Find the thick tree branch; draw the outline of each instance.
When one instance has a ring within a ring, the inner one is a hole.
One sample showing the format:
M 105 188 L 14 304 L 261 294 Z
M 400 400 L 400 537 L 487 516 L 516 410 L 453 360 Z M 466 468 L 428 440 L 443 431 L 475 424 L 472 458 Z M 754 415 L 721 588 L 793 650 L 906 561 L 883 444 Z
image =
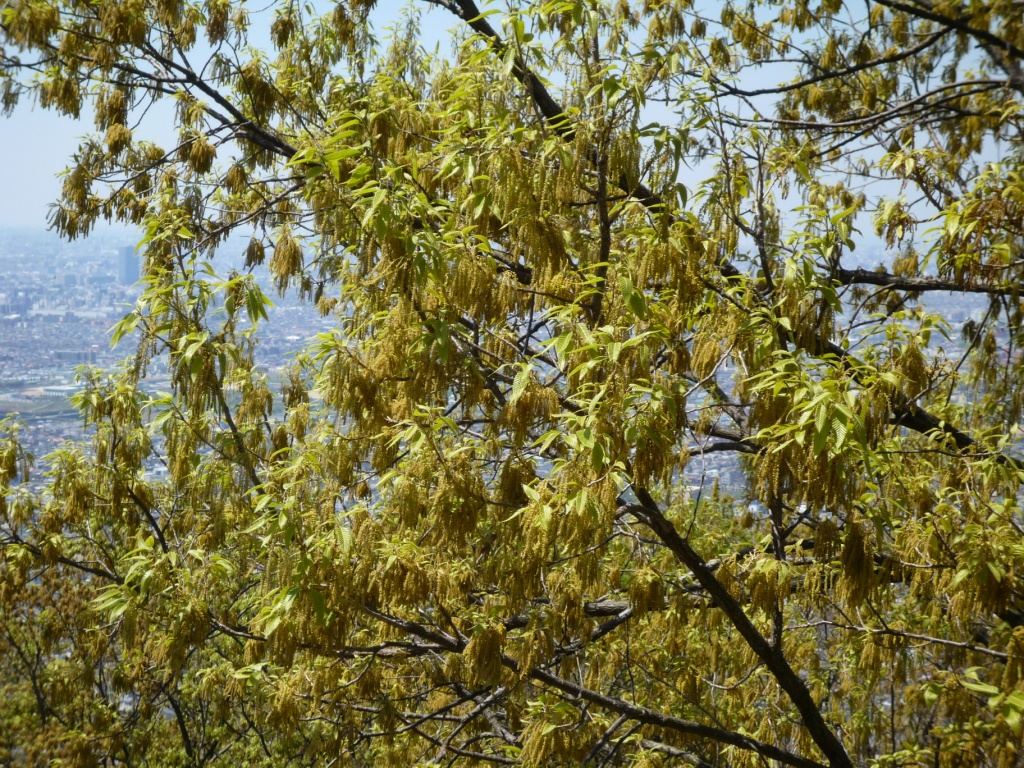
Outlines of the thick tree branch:
M 871 285 L 887 287 L 897 290 L 920 292 L 944 292 L 1010 295 L 1020 290 L 1019 285 L 981 284 L 973 284 L 930 277 L 915 277 L 894 275 L 889 273 L 858 268 L 853 270 L 840 269 L 835 272 L 836 279 L 843 285 Z
M 676 556 L 690 571 L 700 584 L 718 604 L 751 649 L 766 666 L 793 703 L 803 720 L 804 725 L 833 768 L 853 768 L 853 764 L 844 746 L 830 726 L 824 720 L 806 685 L 790 665 L 781 646 L 774 646 L 758 631 L 739 603 L 718 580 L 706 562 L 661 513 L 648 493 L 643 488 L 636 488 L 635 492 L 641 503 L 626 505 L 618 511 L 631 513 L 654 531 Z
M 575 697 L 628 717 L 638 722 L 675 731 L 753 752 L 765 758 L 796 768 L 825 768 L 822 764 L 738 733 L 663 714 L 628 702 L 618 698 L 604 695 L 556 675 L 541 668 L 535 668 L 526 673 L 533 679 Z M 518 662 L 503 656 L 503 663 L 514 670 L 519 671 Z
M 967 18 L 945 16 L 922 4 L 902 2 L 898 0 L 876 0 L 880 5 L 896 10 L 904 12 L 911 16 L 932 21 L 947 28 L 961 32 L 975 38 L 980 42 L 1012 55 L 1019 60 L 1024 58 L 1024 49 L 1015 45 L 1010 41 L 988 31 L 972 26 Z

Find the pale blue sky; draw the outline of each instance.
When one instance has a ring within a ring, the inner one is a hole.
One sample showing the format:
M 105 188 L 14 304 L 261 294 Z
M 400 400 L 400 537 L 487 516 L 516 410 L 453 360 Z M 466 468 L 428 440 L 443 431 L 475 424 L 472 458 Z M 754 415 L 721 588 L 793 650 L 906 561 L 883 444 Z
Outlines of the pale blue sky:
M 0 228 L 45 228 L 50 207 L 60 196 L 61 182 L 58 176 L 68 165 L 81 137 L 96 130 L 91 113 L 84 113 L 78 121 L 35 106 L 27 99 L 23 99 L 10 117 L 0 117 Z M 421 2 L 415 4 L 422 13 L 424 44 L 432 47 L 439 40 L 447 38 L 446 30 L 456 22 L 450 13 Z M 406 5 L 406 1 L 380 0 L 374 12 L 374 24 L 379 39 L 385 36 L 384 28 L 391 25 Z M 143 137 L 166 145 L 171 145 L 172 137 L 169 131 L 162 136 L 158 133 L 166 121 L 150 121 L 138 134 Z M 255 22 L 250 29 L 250 43 L 259 45 L 259 24 Z
M 49 204 L 56 200 L 60 192 L 60 181 L 57 176 L 67 165 L 79 137 L 94 129 L 91 116 L 78 121 L 36 108 L 31 110 L 29 103 L 24 103 L 8 118 L 0 117 L 0 162 L 0 227 L 45 228 Z
M 0 118 L 0 180 L 0 228 L 21 227 L 41 230 L 46 227 L 50 205 L 59 198 L 61 181 L 58 176 L 68 165 L 81 137 L 96 130 L 90 112 L 78 120 L 36 107 L 26 98 L 9 118 Z M 439 43 L 443 49 L 447 44 L 448 30 L 459 23 L 449 12 L 422 2 L 412 2 L 421 12 L 422 40 L 425 47 L 432 48 Z M 136 136 L 156 141 L 165 147 L 173 145 L 169 112 L 154 119 L 152 113 Z M 403 0 L 381 0 L 373 14 L 378 38 L 386 37 L 385 28 L 393 24 L 407 3 Z M 673 116 L 654 105 L 650 118 L 673 123 Z M 250 30 L 250 43 L 259 45 L 259 23 L 254 23 Z M 765 80 L 764 73 L 752 72 L 747 76 Z

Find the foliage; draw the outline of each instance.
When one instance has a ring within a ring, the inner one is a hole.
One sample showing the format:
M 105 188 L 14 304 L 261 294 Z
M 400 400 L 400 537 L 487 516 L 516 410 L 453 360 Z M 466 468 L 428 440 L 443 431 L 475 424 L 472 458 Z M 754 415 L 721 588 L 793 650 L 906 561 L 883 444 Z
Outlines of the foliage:
M 319 7 L 283 0 L 263 12 L 229 0 L 6 0 L 0 19 L 4 108 L 23 100 L 97 123 L 69 165 L 51 224 L 72 239 L 104 219 L 142 227 L 145 294 L 113 332 L 139 344 L 119 371 L 88 373 L 76 402 L 92 437 L 47 456 L 46 491 L 32 493 L 16 420 L 2 423 L 0 460 L 0 763 L 7 765 L 565 765 L 1018 766 L 1024 759 L 1024 562 L 1017 427 L 1024 404 L 1020 285 L 1024 276 L 1024 18 L 1015 2 L 749 0 L 707 9 L 684 0 L 552 0 L 478 8 L 469 0 L 413 5 L 382 44 L 369 23 L 373 0 Z M 277 291 L 296 291 L 334 319 L 334 331 L 311 339 L 276 383 L 253 362 L 269 300 L 251 273 L 222 270 L 216 253 L 243 233 L 247 268 L 267 263 Z M 709 455 L 736 453 L 749 483 L 736 501 L 710 482 L 686 489 Z M 928 296 L 985 294 L 988 311 L 964 324 L 961 346 Z M 454 32 L 451 54 L 419 44 L 424 6 Z M 887 245 L 878 270 L 851 268 L 851 251 L 874 231 Z M 174 145 L 146 141 L 146 115 L 173 111 Z M 139 385 L 153 361 L 167 361 L 172 391 L 147 395 Z M 169 472 L 160 482 L 144 468 L 159 459 Z

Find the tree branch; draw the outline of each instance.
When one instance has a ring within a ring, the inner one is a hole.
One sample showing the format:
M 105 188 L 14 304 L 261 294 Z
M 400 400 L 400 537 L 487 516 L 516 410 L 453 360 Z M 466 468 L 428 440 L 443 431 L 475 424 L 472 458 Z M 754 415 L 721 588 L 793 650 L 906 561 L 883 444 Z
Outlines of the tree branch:
M 962 293 L 975 293 L 1007 295 L 1019 290 L 1019 285 L 974 285 L 928 277 L 916 277 L 902 276 L 860 268 L 850 270 L 840 268 L 836 273 L 836 278 L 842 285 L 871 285 L 887 287 L 897 290 L 920 292 L 935 292 L 944 291 Z
M 642 488 L 634 488 L 635 492 L 641 503 L 624 505 L 618 513 L 631 513 L 655 532 L 718 604 L 751 649 L 763 662 L 798 710 L 809 733 L 833 768 L 853 768 L 853 764 L 843 744 L 825 721 L 805 684 L 790 665 L 781 646 L 774 646 L 757 630 L 739 603 L 718 580 L 705 561 L 662 514 L 648 492 Z

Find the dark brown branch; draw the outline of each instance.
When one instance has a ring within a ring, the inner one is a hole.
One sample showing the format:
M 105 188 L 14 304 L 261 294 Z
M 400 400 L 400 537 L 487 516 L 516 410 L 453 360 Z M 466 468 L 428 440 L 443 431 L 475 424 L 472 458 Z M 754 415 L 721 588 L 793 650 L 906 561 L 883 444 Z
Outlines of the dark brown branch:
M 885 111 L 836 121 L 796 120 L 773 118 L 765 118 L 755 121 L 765 125 L 790 127 L 811 130 L 857 130 L 861 132 L 872 130 L 888 120 L 897 117 L 912 118 L 916 112 L 924 114 L 942 105 L 961 116 L 969 114 L 966 110 L 955 109 L 953 105 L 966 96 L 1006 87 L 1005 80 L 981 80 L 963 81 L 937 87 L 914 98 L 896 105 Z M 933 97 L 937 97 L 944 92 L 952 92 L 948 96 L 944 96 L 935 101 L 928 101 Z
M 641 503 L 625 505 L 618 511 L 631 513 L 651 529 L 688 569 L 723 611 L 751 649 L 766 666 L 798 710 L 805 726 L 816 744 L 827 757 L 832 768 L 853 768 L 853 764 L 843 744 L 824 719 L 804 682 L 790 665 L 782 647 L 774 646 L 758 631 L 739 603 L 718 580 L 708 565 L 690 544 L 662 514 L 648 493 L 642 488 L 636 488 L 635 492 Z
M 757 447 L 748 442 L 727 440 L 708 444 L 699 447 L 693 452 L 701 455 L 720 452 L 736 452 L 756 455 L 760 452 Z
M 856 65 L 852 65 L 837 71 L 827 71 L 817 75 L 801 79 L 799 81 L 776 87 L 751 90 L 737 88 L 724 81 L 716 80 L 717 84 L 730 94 L 746 98 L 767 95 L 776 95 L 798 90 L 817 83 L 832 80 L 840 80 L 853 74 L 876 67 L 899 62 L 920 53 L 949 33 L 947 29 L 929 36 L 917 45 L 886 56 L 882 56 Z
M 571 139 L 575 132 L 564 110 L 555 100 L 536 74 L 531 71 L 517 52 L 513 57 L 512 74 L 527 90 L 533 103 L 545 118 L 552 129 L 562 138 Z M 452 0 L 441 5 L 457 15 L 475 32 L 488 41 L 497 55 L 504 55 L 507 49 L 506 44 L 481 13 L 473 0 Z
M 897 0 L 876 0 L 880 5 L 909 14 L 909 15 L 935 22 L 947 28 L 968 34 L 983 44 L 991 46 L 1002 52 L 1011 54 L 1018 59 L 1024 59 L 1024 49 L 1018 47 L 1010 41 L 985 30 L 972 26 L 967 19 L 961 17 L 955 18 L 943 15 L 921 5 L 901 2 Z
M 887 287 L 897 290 L 920 292 L 943 291 L 962 293 L 976 293 L 1006 295 L 1019 291 L 1019 286 L 992 284 L 973 284 L 930 277 L 915 277 L 894 275 L 889 273 L 858 268 L 854 270 L 840 269 L 835 272 L 836 279 L 843 285 L 871 285 Z
M 667 715 L 633 704 L 618 698 L 601 694 L 539 668 L 535 668 L 527 673 L 533 679 L 570 695 L 627 717 L 641 723 L 679 732 L 753 752 L 765 758 L 796 768 L 825 768 L 822 764 L 738 733 Z M 508 657 L 503 657 L 503 664 L 518 672 L 519 664 Z
M 174 714 L 182 739 L 182 743 L 190 762 L 194 762 L 195 752 L 184 715 L 180 705 L 174 696 L 169 691 L 167 694 L 167 700 Z
M 193 87 L 205 94 L 229 113 L 234 122 L 220 115 L 210 108 L 206 108 L 207 113 L 215 117 L 225 125 L 235 125 L 240 135 L 265 149 L 289 159 L 296 153 L 295 148 L 249 118 L 222 94 L 214 88 L 189 67 L 179 64 L 171 58 L 163 55 L 149 44 L 145 46 L 147 55 L 170 71 L 177 71 Z

